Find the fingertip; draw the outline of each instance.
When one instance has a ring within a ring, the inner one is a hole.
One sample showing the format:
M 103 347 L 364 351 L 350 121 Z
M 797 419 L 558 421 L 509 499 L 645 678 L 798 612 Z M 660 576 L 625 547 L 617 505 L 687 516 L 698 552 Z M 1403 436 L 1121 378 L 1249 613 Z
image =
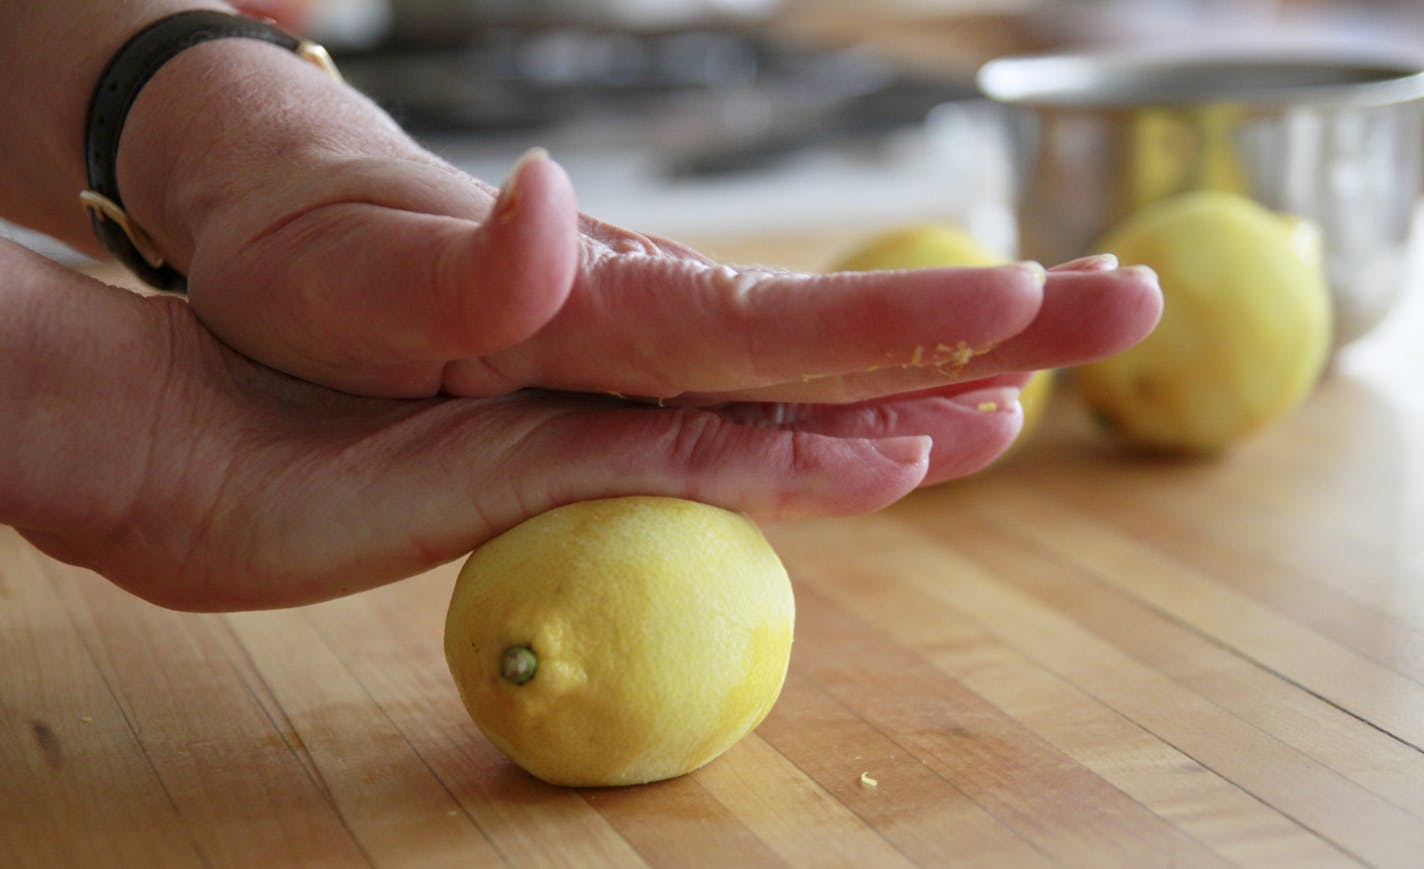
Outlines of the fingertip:
M 1144 265 L 1132 265 L 1117 269 L 1115 273 L 1122 278 L 1122 292 L 1127 303 L 1135 303 L 1137 313 L 1134 319 L 1140 331 L 1130 342 L 1134 344 L 1141 340 L 1153 331 L 1160 320 L 1165 303 L 1158 276 L 1154 270 Z
M 802 431 L 784 432 L 793 461 L 787 477 L 788 486 L 782 496 L 762 509 L 754 507 L 748 511 L 763 517 L 780 519 L 804 516 L 849 516 L 873 512 L 885 508 L 911 493 L 922 483 L 930 469 L 933 443 L 929 436 L 921 435 L 863 438 L 843 438 Z
M 1136 344 L 1153 331 L 1162 314 L 1163 298 L 1155 272 L 1145 267 L 1131 266 L 1104 271 L 1050 271 L 1042 307 L 1034 323 L 998 353 L 992 363 L 999 370 L 1063 367 L 1079 364 L 1119 352 Z
M 561 309 L 572 287 L 579 260 L 577 212 L 572 184 L 564 170 L 541 149 L 532 149 L 520 159 L 502 189 L 488 217 L 479 226 L 468 227 L 448 240 L 448 257 L 440 277 L 457 313 L 458 353 L 468 356 L 485 355 L 523 341 L 543 326 Z
M 1117 256 L 1111 253 L 1100 253 L 1077 258 L 1058 265 L 1049 270 L 1053 272 L 1088 272 L 1109 271 L 1118 268 L 1119 262 Z
M 1046 284 L 1048 271 L 1041 262 L 1033 260 L 1024 260 L 1013 264 L 1009 267 L 1015 267 L 1024 271 L 1034 283 L 1040 287 L 1040 288 Z
M 490 220 L 506 223 L 518 217 L 524 205 L 532 200 L 535 205 L 553 200 L 567 203 L 568 209 L 558 209 L 567 215 L 569 224 L 573 225 L 576 219 L 575 196 L 571 180 L 561 165 L 554 160 L 546 149 L 537 146 L 526 150 L 516 162 L 502 187 Z
M 928 465 L 929 458 L 933 445 L 933 439 L 926 435 L 917 436 L 901 436 L 881 438 L 871 441 L 871 446 L 882 456 L 892 462 L 904 465 L 911 468 Z

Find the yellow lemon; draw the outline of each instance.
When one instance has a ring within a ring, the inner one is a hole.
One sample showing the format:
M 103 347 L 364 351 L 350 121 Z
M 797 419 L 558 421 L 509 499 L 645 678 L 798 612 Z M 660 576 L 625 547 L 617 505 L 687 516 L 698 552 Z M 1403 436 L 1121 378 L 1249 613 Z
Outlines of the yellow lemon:
M 890 230 L 868 239 L 841 259 L 831 271 L 862 271 L 943 267 L 948 266 L 989 266 L 1003 263 L 1006 259 L 989 251 L 972 235 L 956 226 L 944 223 L 925 223 Z
M 1293 410 L 1311 393 L 1327 360 L 1331 341 L 1330 297 L 1320 259 L 1318 234 L 1311 223 L 1274 213 L 1247 198 L 1224 192 L 1199 191 L 1180 195 L 1147 207 L 1110 234 L 1100 247 L 1126 262 L 1146 264 L 1158 273 L 1166 303 L 1162 320 L 1151 336 L 1125 352 L 1078 369 L 1081 391 L 1099 419 L 1131 443 L 1169 451 L 1216 452 Z
M 740 514 L 687 500 L 655 497 L 626 497 L 573 503 L 533 517 L 475 550 L 462 568 L 449 607 L 444 633 L 445 655 L 465 706 L 488 739 L 525 770 L 549 783 L 572 786 L 626 785 L 665 779 L 689 772 L 717 757 L 760 723 L 777 700 L 788 666 L 794 625 L 794 598 L 785 568 L 754 522 Z
M 924 223 L 890 230 L 865 241 L 836 264 L 831 271 L 864 271 L 961 266 L 980 267 L 1002 264 L 1007 260 L 984 247 L 975 237 L 958 227 L 947 223 Z M 1006 455 L 1016 451 L 1039 426 L 1055 386 L 1055 371 L 1037 371 L 1025 385 L 1020 396 L 1024 424 L 1017 439 Z
M 1039 428 L 1045 416 L 1055 388 L 1056 370 L 1042 370 L 1034 373 L 1022 388 L 1019 399 L 1023 417 L 1022 428 L 1017 439 L 1005 455 L 1016 452 L 1031 434 Z

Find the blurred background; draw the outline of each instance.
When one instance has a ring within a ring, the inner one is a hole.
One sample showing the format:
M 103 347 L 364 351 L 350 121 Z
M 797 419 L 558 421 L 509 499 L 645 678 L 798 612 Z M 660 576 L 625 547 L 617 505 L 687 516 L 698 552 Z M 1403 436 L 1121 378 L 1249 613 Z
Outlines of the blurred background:
M 329 45 L 347 79 L 385 106 L 423 143 L 478 177 L 497 183 L 529 145 L 547 146 L 572 174 L 583 211 L 645 232 L 701 240 L 725 234 L 855 232 L 925 219 L 956 219 L 995 247 L 1013 249 L 1012 177 L 1003 130 L 972 84 L 979 65 L 997 56 L 1065 49 L 1223 43 L 1322 44 L 1424 54 L 1424 5 L 1412 0 L 666 0 L 264 0 L 247 5 Z M 54 251 L 44 240 L 20 235 L 30 245 Z

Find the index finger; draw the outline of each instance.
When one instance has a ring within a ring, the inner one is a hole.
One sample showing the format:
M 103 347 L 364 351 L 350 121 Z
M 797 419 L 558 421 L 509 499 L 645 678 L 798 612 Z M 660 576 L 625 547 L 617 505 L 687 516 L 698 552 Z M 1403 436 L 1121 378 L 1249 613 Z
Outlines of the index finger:
M 1087 271 L 1051 271 L 1043 299 L 1031 323 L 1003 341 L 986 347 L 922 353 L 920 359 L 836 376 L 793 381 L 747 390 L 683 395 L 678 401 L 694 404 L 712 404 L 730 400 L 747 401 L 850 403 L 992 376 L 1000 373 L 1065 367 L 1112 355 L 1137 343 L 1151 331 L 1160 317 L 1162 301 L 1155 274 L 1141 266 Z
M 623 251 L 588 262 L 561 313 L 537 335 L 537 340 L 482 360 L 513 382 L 574 391 L 608 391 L 634 396 L 669 398 L 688 393 L 731 393 L 903 365 L 915 365 L 937 353 L 980 353 L 1029 327 L 1042 303 L 1045 271 L 1033 262 L 982 268 L 947 268 L 815 275 L 726 267 L 687 257 Z

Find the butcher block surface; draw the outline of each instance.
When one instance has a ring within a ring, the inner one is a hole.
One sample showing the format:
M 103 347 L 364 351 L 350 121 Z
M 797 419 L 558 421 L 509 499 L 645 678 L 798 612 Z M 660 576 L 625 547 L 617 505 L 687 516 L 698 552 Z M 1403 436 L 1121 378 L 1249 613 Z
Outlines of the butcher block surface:
M 676 780 L 636 788 L 575 790 L 545 786 L 508 762 L 486 742 L 461 706 L 441 653 L 442 620 L 458 564 L 350 598 L 293 610 L 218 615 L 165 612 L 88 573 L 46 558 L 10 529 L 0 529 L 0 866 L 100 866 L 1180 866 L 1417 866 L 1424 851 L 1424 530 L 1424 295 L 1416 291 L 1393 320 L 1339 357 L 1318 392 L 1300 412 L 1217 460 L 1185 461 L 1128 456 L 1095 430 L 1065 384 L 1038 436 L 1008 462 L 975 477 L 925 490 L 874 516 L 796 521 L 766 528 L 795 583 L 799 616 L 791 669 L 780 701 L 761 727 L 708 767 Z M 775 251 L 724 243 L 713 254 L 776 259 Z M 789 243 L 779 265 L 802 266 L 808 249 Z

